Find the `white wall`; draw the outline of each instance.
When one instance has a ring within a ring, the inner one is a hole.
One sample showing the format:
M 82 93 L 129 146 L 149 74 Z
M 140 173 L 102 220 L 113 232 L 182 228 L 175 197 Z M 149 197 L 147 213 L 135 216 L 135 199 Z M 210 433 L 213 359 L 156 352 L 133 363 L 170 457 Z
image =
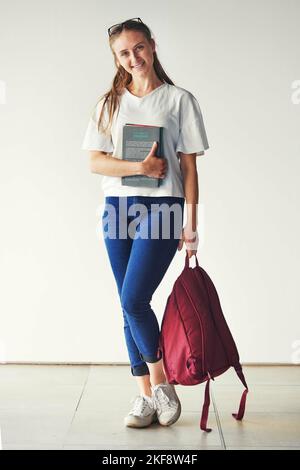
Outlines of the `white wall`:
M 1 302 L 0 360 L 4 362 L 128 362 L 119 299 L 103 241 L 97 230 L 103 199 L 100 176 L 90 173 L 87 153 L 80 148 L 90 113 L 96 101 L 110 86 L 115 70 L 107 38 L 107 28 L 114 23 L 139 15 L 154 31 L 159 59 L 175 84 L 188 89 L 196 96 L 202 109 L 210 147 L 204 157 L 198 157 L 200 196 L 200 232 L 199 261 L 215 282 L 224 312 L 238 346 L 242 362 L 294 362 L 293 343 L 300 339 L 299 303 L 299 162 L 300 82 L 299 51 L 300 35 L 299 24 L 300 2 L 291 0 L 237 1 L 140 1 L 122 2 L 54 0 L 50 2 L 33 0 L 0 0 L 0 85 L 1 219 Z M 166 276 L 154 295 L 152 305 L 160 321 L 168 294 L 184 263 L 185 250 L 177 253 Z

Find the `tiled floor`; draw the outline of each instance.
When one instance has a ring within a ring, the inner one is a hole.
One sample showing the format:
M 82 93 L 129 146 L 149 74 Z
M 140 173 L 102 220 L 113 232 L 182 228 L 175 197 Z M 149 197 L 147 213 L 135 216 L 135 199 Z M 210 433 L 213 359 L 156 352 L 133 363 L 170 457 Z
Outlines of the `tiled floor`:
M 199 427 L 205 384 L 189 387 L 175 386 L 182 403 L 182 416 L 173 426 L 165 427 L 155 424 L 143 429 L 126 428 L 123 424 L 123 418 L 131 408 L 130 400 L 138 393 L 135 379 L 131 375 L 129 366 L 15 365 L 1 364 L 0 369 L 0 425 L 3 449 L 187 449 L 300 449 L 300 366 L 243 366 L 249 389 L 244 420 L 238 423 L 230 414 L 237 411 L 243 387 L 232 368 L 211 383 L 211 404 L 208 425 L 214 430 L 210 433 L 204 433 Z

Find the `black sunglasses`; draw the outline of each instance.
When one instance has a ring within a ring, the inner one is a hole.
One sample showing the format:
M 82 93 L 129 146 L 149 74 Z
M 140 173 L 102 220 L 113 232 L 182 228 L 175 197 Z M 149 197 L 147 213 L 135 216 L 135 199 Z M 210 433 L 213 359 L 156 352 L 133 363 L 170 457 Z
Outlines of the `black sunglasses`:
M 121 23 L 116 24 L 108 28 L 108 35 L 111 36 L 111 35 L 122 31 L 123 27 L 126 23 L 131 23 L 129 22 L 135 21 L 141 23 L 143 23 L 144 22 L 140 19 L 142 18 L 133 18 L 128 20 L 127 20 Z

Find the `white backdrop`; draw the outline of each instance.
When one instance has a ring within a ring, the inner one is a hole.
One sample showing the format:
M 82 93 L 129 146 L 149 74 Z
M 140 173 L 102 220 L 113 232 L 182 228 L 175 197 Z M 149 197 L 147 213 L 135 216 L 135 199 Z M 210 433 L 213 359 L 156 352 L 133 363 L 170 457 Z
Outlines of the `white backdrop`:
M 300 360 L 299 279 L 299 199 L 300 103 L 299 26 L 300 2 L 291 0 L 157 1 L 106 2 L 98 0 L 72 1 L 0 0 L 0 59 L 1 245 L 1 305 L 0 362 L 37 362 L 74 363 L 128 362 L 119 299 L 103 241 L 97 229 L 103 201 L 100 175 L 90 173 L 88 153 L 80 149 L 90 113 L 97 99 L 110 87 L 115 71 L 112 55 L 108 46 L 107 27 L 120 21 L 139 16 L 149 25 L 157 42 L 158 57 L 174 83 L 190 91 L 197 97 L 203 113 L 210 149 L 198 161 L 200 199 L 198 260 L 216 284 L 224 313 L 237 344 L 242 363 L 292 363 Z M 164 279 L 154 295 L 152 305 L 160 322 L 168 294 L 183 267 L 185 250 L 177 253 Z

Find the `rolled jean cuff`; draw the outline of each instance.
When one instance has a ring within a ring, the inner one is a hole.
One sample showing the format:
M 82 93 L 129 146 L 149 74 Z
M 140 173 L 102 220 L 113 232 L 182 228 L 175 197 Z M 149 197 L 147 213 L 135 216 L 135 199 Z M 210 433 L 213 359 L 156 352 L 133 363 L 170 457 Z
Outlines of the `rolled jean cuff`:
M 159 361 L 162 357 L 162 353 L 160 349 L 159 349 L 156 356 L 150 356 L 142 355 L 140 352 L 140 356 L 143 361 L 150 363 L 155 363 Z
M 133 376 L 139 376 L 150 375 L 150 373 L 147 364 L 143 364 L 141 365 L 135 366 L 131 366 L 131 372 Z

